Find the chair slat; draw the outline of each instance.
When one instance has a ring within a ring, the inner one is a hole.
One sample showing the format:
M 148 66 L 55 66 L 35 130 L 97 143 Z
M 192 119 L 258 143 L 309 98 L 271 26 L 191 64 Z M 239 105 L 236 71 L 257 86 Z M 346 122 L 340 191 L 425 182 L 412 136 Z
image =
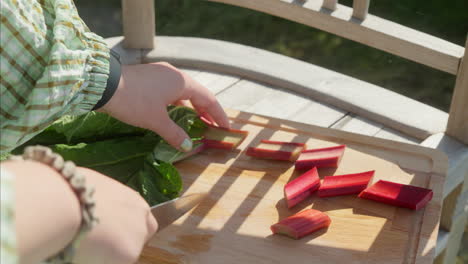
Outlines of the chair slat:
M 354 0 L 353 3 L 353 18 L 363 20 L 367 17 L 370 1 L 371 0 Z
M 451 107 L 450 106 L 449 118 L 446 133 L 451 136 L 455 138 L 468 145 L 468 54 L 466 51 L 468 47 L 468 38 L 467 38 L 465 47 L 465 54 L 461 62 L 457 76 L 454 92 L 452 96 Z
M 333 11 L 336 10 L 337 6 L 337 4 L 338 0 L 324 0 L 323 3 L 323 7 Z
M 396 55 L 455 75 L 458 71 L 458 65 L 465 49 L 460 46 L 430 35 L 372 15 L 368 15 L 364 21 L 357 19 L 351 19 L 353 15 L 353 9 L 343 5 L 337 4 L 337 9 L 331 13 L 327 9 L 323 9 L 323 0 L 309 0 L 300 5 L 294 0 L 208 0 L 214 2 L 220 2 L 260 11 L 323 30 L 337 35 Z
M 151 49 L 155 46 L 153 41 L 155 33 L 155 19 L 154 0 L 122 0 L 123 23 L 124 45 L 126 48 L 139 49 Z

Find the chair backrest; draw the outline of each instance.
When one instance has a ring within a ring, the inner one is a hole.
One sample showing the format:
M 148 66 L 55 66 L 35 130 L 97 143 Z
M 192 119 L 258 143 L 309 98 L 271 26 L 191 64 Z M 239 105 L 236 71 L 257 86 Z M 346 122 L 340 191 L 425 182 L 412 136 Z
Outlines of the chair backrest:
M 456 82 L 451 104 L 448 123 L 446 133 L 464 143 L 468 145 L 468 60 L 465 55 L 465 51 L 468 46 L 468 38 L 465 47 L 463 47 L 430 35 L 372 15 L 368 14 L 369 0 L 354 0 L 352 8 L 338 4 L 338 0 L 209 0 L 209 1 L 225 3 L 251 9 L 266 13 L 320 29 L 357 42 L 379 49 L 451 74 L 456 75 Z M 154 0 L 122 0 L 124 33 L 124 45 L 129 48 L 150 49 L 154 47 L 155 24 L 154 5 Z

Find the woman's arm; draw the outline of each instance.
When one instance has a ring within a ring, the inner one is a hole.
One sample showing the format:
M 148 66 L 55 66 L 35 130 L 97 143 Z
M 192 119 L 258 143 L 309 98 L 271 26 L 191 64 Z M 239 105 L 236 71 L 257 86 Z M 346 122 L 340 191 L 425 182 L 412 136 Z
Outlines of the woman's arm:
M 37 162 L 29 161 L 7 161 L 1 164 L 2 168 L 14 176 L 15 224 L 17 243 L 17 250 L 19 257 L 19 263 L 37 263 L 55 254 L 65 247 L 71 241 L 78 230 L 81 221 L 80 208 L 77 198 L 68 184 L 58 172 L 46 165 Z
M 17 251 L 19 255 L 19 263 L 38 263 L 57 253 L 67 246 L 75 236 L 81 223 L 80 206 L 76 197 L 68 184 L 57 171 L 41 163 L 29 161 L 7 161 L 0 164 L 2 172 L 6 171 L 14 176 L 14 190 L 15 196 L 14 213 L 17 247 Z M 87 185 L 95 188 L 94 199 L 96 206 L 95 213 L 99 221 L 83 239 L 78 245 L 77 251 L 73 263 L 84 264 L 120 264 L 135 263 L 144 245 L 153 235 L 157 229 L 157 223 L 150 210 L 149 206 L 137 192 L 108 177 L 90 169 L 82 168 L 77 168 L 77 172 L 85 177 Z

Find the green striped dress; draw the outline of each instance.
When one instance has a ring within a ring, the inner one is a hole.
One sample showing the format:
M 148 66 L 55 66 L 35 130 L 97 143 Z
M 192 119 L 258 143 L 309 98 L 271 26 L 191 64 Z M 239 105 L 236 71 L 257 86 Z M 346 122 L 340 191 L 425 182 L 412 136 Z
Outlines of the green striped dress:
M 99 100 L 106 86 L 109 73 L 109 49 L 101 37 L 91 32 L 80 18 L 72 0 L 1 0 L 0 7 L 0 154 L 5 154 L 40 132 L 64 114 L 79 115 L 90 111 Z M 16 263 L 13 221 L 14 216 L 12 182 L 14 178 L 10 174 L 1 173 L 1 263 Z

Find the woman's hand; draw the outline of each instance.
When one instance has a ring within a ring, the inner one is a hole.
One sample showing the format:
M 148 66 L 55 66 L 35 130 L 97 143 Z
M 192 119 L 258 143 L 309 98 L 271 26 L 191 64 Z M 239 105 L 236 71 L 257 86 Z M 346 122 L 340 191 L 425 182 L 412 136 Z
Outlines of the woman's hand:
M 15 222 L 19 259 L 21 263 L 37 263 L 56 254 L 71 242 L 78 230 L 81 222 L 80 206 L 76 195 L 60 174 L 49 166 L 35 161 L 7 161 L 0 164 L 4 168 L 15 177 Z M 82 168 L 76 169 L 86 177 L 86 184 L 95 188 L 94 198 L 96 203 L 95 213 L 100 222 L 86 235 L 79 245 L 73 263 L 86 264 L 126 264 L 135 262 L 140 254 L 144 244 L 153 236 L 157 229 L 157 223 L 151 213 L 148 205 L 138 193 L 118 182 L 104 175 L 90 169 Z
M 157 224 L 155 219 L 151 214 L 149 206 L 137 192 L 108 177 L 90 169 L 84 168 L 78 168 L 79 172 L 85 176 L 87 185 L 94 186 L 95 190 L 94 198 L 96 203 L 96 214 L 99 219 L 99 223 L 88 233 L 79 245 L 75 259 L 76 263 L 83 264 L 126 264 L 136 262 L 145 243 L 153 236 L 157 229 Z
M 176 68 L 169 64 L 163 62 L 158 63 L 122 66 L 122 74 L 119 85 L 115 93 L 108 103 L 99 110 L 108 114 L 126 123 L 136 126 L 152 130 L 163 137 L 168 143 L 177 148 L 187 151 L 191 149 L 192 143 L 190 139 L 183 129 L 178 126 L 169 118 L 166 108 L 169 104 L 177 104 L 184 100 L 189 100 L 199 114 L 211 121 L 215 121 L 220 127 L 229 127 L 229 122 L 225 113 L 213 94 L 207 89 Z

